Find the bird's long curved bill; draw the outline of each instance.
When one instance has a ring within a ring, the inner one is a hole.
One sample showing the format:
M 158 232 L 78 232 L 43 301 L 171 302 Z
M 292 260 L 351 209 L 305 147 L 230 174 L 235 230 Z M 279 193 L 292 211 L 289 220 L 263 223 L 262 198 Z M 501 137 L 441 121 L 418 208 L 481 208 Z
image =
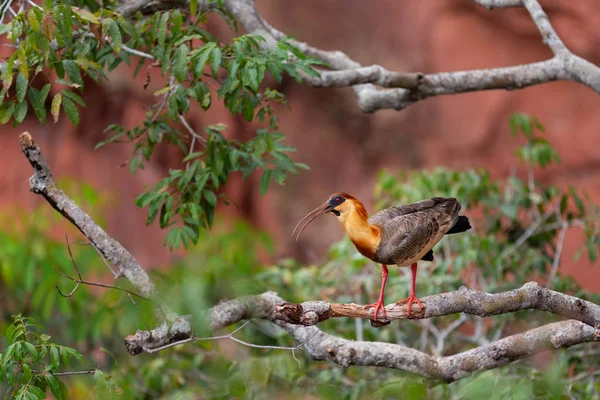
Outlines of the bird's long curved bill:
M 296 236 L 295 237 L 296 242 L 305 228 L 315 219 L 319 216 L 331 210 L 331 205 L 327 202 L 326 202 L 312 211 L 308 214 L 297 224 L 292 233 L 292 236 Z

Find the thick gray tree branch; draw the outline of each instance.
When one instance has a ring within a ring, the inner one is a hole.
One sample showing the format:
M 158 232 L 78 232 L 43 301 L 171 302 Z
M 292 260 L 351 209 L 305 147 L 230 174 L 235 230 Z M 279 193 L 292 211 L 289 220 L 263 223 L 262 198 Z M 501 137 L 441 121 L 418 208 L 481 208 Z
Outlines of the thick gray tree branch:
M 523 7 L 527 10 L 540 33 L 543 41 L 552 51 L 555 57 L 545 61 L 509 67 L 424 74 L 417 72 L 402 72 L 390 71 L 379 65 L 363 66 L 341 51 L 328 51 L 316 48 L 306 43 L 290 41 L 306 54 L 321 60 L 329 65 L 332 70 L 322 70 L 320 78 L 303 74 L 304 82 L 315 88 L 352 87 L 358 99 L 360 109 L 365 112 L 373 112 L 383 109 L 392 109 L 401 110 L 421 100 L 436 96 L 497 89 L 514 90 L 559 80 L 568 80 L 584 84 L 600 95 L 600 68 L 586 60 L 571 53 L 554 30 L 547 15 L 537 0 L 474 0 L 478 4 L 489 9 L 498 8 Z M 265 38 L 265 47 L 272 47 L 287 35 L 271 26 L 257 11 L 253 0 L 225 0 L 224 5 L 244 28 L 247 32 L 260 35 Z M 139 11 L 145 14 L 165 9 L 187 7 L 189 0 L 131 0 L 123 3 L 119 10 L 125 17 L 130 17 Z M 217 3 L 206 1 L 199 5 L 204 8 L 215 8 Z
M 429 380 L 441 382 L 450 382 L 466 377 L 475 372 L 492 369 L 543 351 L 569 347 L 574 345 L 598 340 L 598 331 L 586 323 L 574 320 L 570 320 L 547 325 L 505 338 L 484 346 L 450 356 L 438 357 L 396 344 L 347 340 L 326 333 L 313 326 L 303 326 L 282 321 L 278 309 L 280 304 L 285 304 L 283 299 L 271 291 L 260 295 L 250 296 L 230 301 L 224 301 L 207 312 L 207 318 L 212 328 L 225 327 L 247 318 L 262 318 L 270 320 L 285 330 L 299 342 L 313 359 L 330 361 L 345 366 L 376 366 L 397 369 L 415 373 Z M 436 296 L 430 296 L 428 306 L 432 307 L 435 303 L 431 298 L 438 297 L 438 302 L 449 301 L 455 309 L 474 307 L 469 301 L 478 301 L 477 296 L 496 296 L 478 292 L 470 300 L 465 295 L 466 290 L 457 291 Z M 599 306 L 581 300 L 575 299 L 586 306 L 591 305 L 594 311 L 588 315 L 570 308 L 570 304 L 541 306 L 540 309 L 552 308 L 561 312 L 568 313 L 590 322 L 597 316 Z M 546 291 L 542 291 L 543 302 L 550 304 L 557 302 L 572 302 L 571 298 L 555 292 L 546 297 Z M 487 307 L 497 307 L 496 314 L 515 307 L 506 304 L 508 297 L 499 302 L 488 301 Z M 516 291 L 508 292 L 513 300 L 523 294 L 518 290 L 535 291 L 543 288 L 536 284 L 529 284 Z
M 463 313 L 485 317 L 524 310 L 530 310 L 535 309 L 548 312 L 582 322 L 596 329 L 600 329 L 600 306 L 593 303 L 546 288 L 535 282 L 529 282 L 520 288 L 502 293 L 491 294 L 463 287 L 456 291 L 429 296 L 421 299 L 426 307 L 423 311 L 418 305 L 413 304 L 410 319 L 425 319 L 454 314 Z M 275 318 L 290 323 L 310 326 L 330 318 L 344 317 L 373 319 L 373 309 L 365 309 L 362 305 L 330 303 L 325 301 L 311 301 L 299 304 L 287 303 L 278 305 L 275 314 Z M 393 303 L 386 306 L 387 321 L 407 318 L 407 306 Z M 380 312 L 379 319 L 383 318 Z
M 291 41 L 307 54 L 328 63 L 334 71 L 321 71 L 321 78 L 305 76 L 305 82 L 314 87 L 352 87 L 359 100 L 361 111 L 368 112 L 391 108 L 401 110 L 418 101 L 435 96 L 496 89 L 514 90 L 557 80 L 569 80 L 583 84 L 600 94 L 600 68 L 570 52 L 553 29 L 546 14 L 536 0 L 476 0 L 477 3 L 488 8 L 525 7 L 530 14 L 544 41 L 551 49 L 556 57 L 546 61 L 503 68 L 449 72 L 430 74 L 399 72 L 390 71 L 378 65 L 364 67 L 340 51 L 325 51 L 300 42 Z M 266 38 L 268 47 L 274 45 L 277 40 L 283 39 L 286 35 L 269 25 L 256 11 L 253 0 L 226 0 L 225 5 L 248 32 L 259 34 Z M 377 89 L 375 85 L 386 88 L 400 88 L 398 89 Z
M 84 236 L 88 239 L 100 254 L 118 268 L 118 273 L 116 277 L 125 276 L 139 292 L 140 295 L 151 300 L 156 294 L 156 289 L 150 278 L 132 254 L 128 251 L 118 242 L 111 237 L 86 213 L 67 195 L 57 186 L 50 168 L 39 147 L 28 132 L 20 134 L 20 147 L 33 168 L 34 173 L 30 180 L 30 189 L 33 193 L 42 195 L 52 207 L 79 229 Z M 181 325 L 185 319 L 172 313 L 164 305 L 157 309 L 157 317 L 162 321 L 177 322 Z
M 418 374 L 429 380 L 440 382 L 450 382 L 466 377 L 475 372 L 496 368 L 541 352 L 599 340 L 597 326 L 600 319 L 600 307 L 590 302 L 547 289 L 532 281 L 519 289 L 499 294 L 491 294 L 462 288 L 457 291 L 428 297 L 423 299 L 427 306 L 425 313 L 413 309 L 415 318 L 428 318 L 462 312 L 485 316 L 530 309 L 549 311 L 573 319 L 547 325 L 505 338 L 483 346 L 451 356 L 437 357 L 403 346 L 387 343 L 346 340 L 326 333 L 312 325 L 319 322 L 321 316 L 333 317 L 344 316 L 363 318 L 372 317 L 372 310 L 366 311 L 363 306 L 338 304 L 336 310 L 326 302 L 307 302 L 302 304 L 303 310 L 294 319 L 286 309 L 290 304 L 272 292 L 222 302 L 207 312 L 207 320 L 213 329 L 229 326 L 244 319 L 255 318 L 267 319 L 285 330 L 299 342 L 313 359 L 330 361 L 345 366 L 377 366 L 402 370 Z M 131 354 L 136 354 L 148 350 L 148 337 L 166 334 L 163 332 L 140 332 L 136 335 L 128 337 L 126 341 Z M 406 306 L 396 309 L 389 305 L 386 309 L 390 319 L 406 318 Z M 175 343 L 179 340 L 189 342 L 188 337 L 173 337 L 161 338 L 162 342 Z M 343 308 L 356 312 L 343 314 Z

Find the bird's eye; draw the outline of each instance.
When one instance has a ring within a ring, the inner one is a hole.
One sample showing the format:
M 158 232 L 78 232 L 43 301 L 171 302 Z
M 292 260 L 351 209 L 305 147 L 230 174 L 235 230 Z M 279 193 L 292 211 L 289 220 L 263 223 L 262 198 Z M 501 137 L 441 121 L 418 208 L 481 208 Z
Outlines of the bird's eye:
M 339 197 L 337 197 L 335 201 L 337 201 L 335 202 L 339 204 L 341 202 L 341 198 Z

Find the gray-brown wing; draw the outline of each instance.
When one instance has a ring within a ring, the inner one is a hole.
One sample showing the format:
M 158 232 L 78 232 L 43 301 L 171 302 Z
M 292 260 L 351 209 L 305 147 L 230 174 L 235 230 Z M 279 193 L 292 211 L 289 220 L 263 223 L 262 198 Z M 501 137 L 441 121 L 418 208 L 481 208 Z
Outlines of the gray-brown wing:
M 369 219 L 369 223 L 379 226 L 381 230 L 381 237 L 380 244 L 375 256 L 378 262 L 391 261 L 400 265 L 406 260 L 410 260 L 425 249 L 430 250 L 455 223 L 461 207 L 459 202 L 453 198 L 432 198 L 415 203 L 388 208 L 375 214 Z
M 404 265 L 405 260 L 411 260 L 421 253 L 425 247 L 429 244 L 436 231 L 434 226 L 420 225 L 405 232 L 398 231 L 381 244 L 375 255 L 375 259 L 382 264 L 391 264 Z
M 396 217 L 413 213 L 420 211 L 434 208 L 436 205 L 441 203 L 441 200 L 454 200 L 456 199 L 434 198 L 427 199 L 417 202 L 404 205 L 393 206 L 382 210 L 372 215 L 369 219 L 370 224 L 379 226 L 383 225 L 392 219 Z

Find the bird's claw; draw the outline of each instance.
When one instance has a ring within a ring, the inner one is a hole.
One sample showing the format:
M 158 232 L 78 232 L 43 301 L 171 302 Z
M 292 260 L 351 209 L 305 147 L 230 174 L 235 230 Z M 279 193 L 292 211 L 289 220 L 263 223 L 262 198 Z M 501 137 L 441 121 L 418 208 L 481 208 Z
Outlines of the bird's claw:
M 381 310 L 383 314 L 384 319 L 387 319 L 386 310 L 385 310 L 383 301 L 378 301 L 378 302 L 370 304 L 365 305 L 363 309 L 375 308 L 374 313 L 374 320 L 377 321 L 377 319 L 378 311 Z
M 412 304 L 416 302 L 420 307 L 422 311 L 425 307 L 417 297 L 413 294 L 410 295 L 410 296 L 403 300 L 398 301 L 397 304 L 400 305 L 406 303 L 408 303 L 407 308 L 407 317 L 410 317 L 412 306 Z

